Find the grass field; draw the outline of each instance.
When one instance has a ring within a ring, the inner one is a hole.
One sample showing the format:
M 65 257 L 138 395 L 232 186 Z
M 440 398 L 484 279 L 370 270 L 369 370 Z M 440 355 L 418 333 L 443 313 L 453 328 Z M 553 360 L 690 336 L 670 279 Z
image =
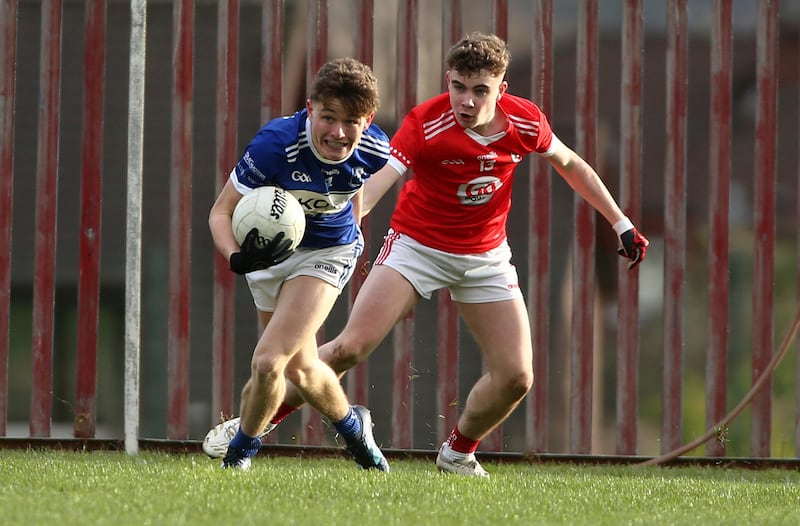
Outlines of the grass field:
M 491 474 L 491 479 L 473 479 L 437 473 L 431 462 L 419 460 L 392 461 L 392 473 L 365 472 L 344 458 L 299 458 L 271 457 L 262 451 L 248 472 L 220 470 L 217 463 L 202 455 L 145 452 L 133 457 L 121 452 L 79 452 L 0 450 L 0 524 L 53 525 L 227 525 L 431 525 L 530 524 L 609 525 L 639 524 L 800 525 L 800 473 L 792 470 L 752 470 L 691 467 L 590 466 L 543 464 L 484 464 Z

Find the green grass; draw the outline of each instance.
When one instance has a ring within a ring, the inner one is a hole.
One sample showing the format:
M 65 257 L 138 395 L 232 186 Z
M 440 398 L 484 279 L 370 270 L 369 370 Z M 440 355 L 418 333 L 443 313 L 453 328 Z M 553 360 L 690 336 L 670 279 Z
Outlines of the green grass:
M 171 454 L 147 452 L 131 457 L 122 452 L 83 452 L 0 450 L 0 523 L 38 525 L 229 525 L 392 525 L 567 524 L 571 525 L 682 524 L 753 525 L 800 524 L 800 473 L 789 470 L 758 471 L 692 467 L 666 468 L 661 467 L 500 464 L 484 463 L 492 477 L 486 480 L 438 474 L 431 462 L 418 460 L 393 461 L 391 474 L 361 471 L 349 460 L 337 458 L 275 458 L 261 452 L 248 472 L 220 470 L 217 462 L 198 454 Z

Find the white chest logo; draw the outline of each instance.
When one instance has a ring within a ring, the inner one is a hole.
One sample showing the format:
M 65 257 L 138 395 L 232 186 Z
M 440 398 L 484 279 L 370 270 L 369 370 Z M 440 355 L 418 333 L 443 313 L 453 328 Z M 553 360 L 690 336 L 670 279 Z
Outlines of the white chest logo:
M 502 181 L 496 177 L 490 176 L 480 176 L 465 184 L 460 185 L 457 192 L 457 196 L 463 205 L 480 205 L 484 204 L 490 200 L 495 192 L 503 185 Z

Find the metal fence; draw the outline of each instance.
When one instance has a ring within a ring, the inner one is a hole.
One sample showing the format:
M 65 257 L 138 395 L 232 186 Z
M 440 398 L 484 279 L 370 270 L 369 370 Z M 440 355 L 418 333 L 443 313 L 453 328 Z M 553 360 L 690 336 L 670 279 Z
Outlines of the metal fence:
M 220 414 L 234 414 L 256 332 L 247 296 L 211 245 L 204 215 L 250 136 L 264 120 L 292 110 L 304 98 L 305 82 L 327 58 L 346 53 L 373 65 L 381 83 L 383 103 L 378 120 L 390 132 L 413 105 L 442 89 L 442 57 L 448 46 L 470 30 L 493 31 L 509 41 L 512 51 L 511 92 L 532 98 L 550 115 L 556 133 L 599 170 L 628 214 L 653 243 L 646 263 L 632 273 L 616 258 L 614 233 L 557 180 L 545 161 L 530 158 L 518 170 L 509 234 L 530 310 L 536 381 L 524 404 L 480 446 L 485 451 L 629 455 L 667 453 L 707 429 L 719 427 L 704 451 L 709 456 L 792 457 L 800 445 L 797 372 L 784 364 L 779 385 L 770 377 L 745 414 L 729 426 L 718 424 L 771 364 L 777 333 L 787 330 L 796 299 L 798 132 L 798 11 L 790 5 L 781 11 L 777 1 L 662 2 L 581 0 L 394 2 L 355 0 L 174 2 L 0 1 L 0 436 L 10 436 L 9 422 L 28 420 L 27 437 L 53 437 L 53 422 L 69 421 L 74 438 L 97 438 L 99 426 L 129 410 L 142 424 L 132 438 L 198 439 Z M 446 293 L 401 320 L 388 342 L 344 379 L 350 398 L 371 406 L 378 416 L 377 438 L 395 449 L 432 449 L 456 423 L 459 402 L 480 370 L 480 360 Z M 273 443 L 325 444 L 325 427 L 313 411 L 307 410 L 268 438 Z M 392 205 L 386 203 L 364 223 L 367 261 L 380 242 Z M 336 331 L 365 276 L 357 273 L 319 338 Z M 30 396 L 27 415 L 19 393 Z

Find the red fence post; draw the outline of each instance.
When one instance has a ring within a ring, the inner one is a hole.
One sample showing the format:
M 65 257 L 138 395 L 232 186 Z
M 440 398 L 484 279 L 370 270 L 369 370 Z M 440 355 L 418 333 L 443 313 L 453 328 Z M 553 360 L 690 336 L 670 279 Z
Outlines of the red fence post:
M 459 321 L 457 309 L 446 288 L 437 291 L 437 318 L 439 325 L 437 333 L 437 399 L 436 446 L 446 440 L 450 432 L 457 425 L 459 410 Z M 445 54 L 462 36 L 461 0 L 446 0 L 442 6 L 442 50 Z
M 308 5 L 309 10 L 308 15 L 306 78 L 306 88 L 310 87 L 310 84 L 320 67 L 328 60 L 328 0 L 309 0 Z
M 800 457 L 800 389 L 795 389 L 795 424 L 794 433 L 795 455 Z M 798 162 L 796 183 L 797 185 L 797 202 L 800 202 L 800 162 Z M 795 385 L 800 385 L 800 360 L 796 360 L 796 366 Z M 797 240 L 797 260 L 800 267 L 800 230 L 795 233 Z M 795 225 L 800 225 L 800 207 L 797 207 L 797 213 Z M 797 301 L 800 302 L 800 282 L 797 283 Z M 796 345 L 797 355 L 800 355 L 800 340 Z M 800 151 L 800 137 L 798 137 L 797 151 Z M 797 67 L 800 72 L 800 60 L 797 61 Z M 800 100 L 800 89 L 798 92 L 798 100 Z M 800 129 L 800 122 L 798 122 L 797 129 Z M 0 229 L 2 226 L 2 222 L 0 222 Z M 800 54 L 799 52 L 798 57 L 800 59 Z M 800 88 L 800 83 L 797 84 Z
M 727 412 L 728 323 L 729 281 L 729 207 L 731 160 L 732 64 L 732 0 L 715 0 L 713 7 L 714 13 L 711 29 L 711 91 L 709 143 L 710 162 L 708 280 L 708 306 L 709 320 L 707 328 L 708 344 L 706 363 L 706 427 L 710 428 L 722 420 Z M 706 453 L 710 456 L 724 456 L 726 447 L 723 441 L 715 440 L 706 444 Z
M 393 338 L 393 372 L 391 445 L 395 448 L 408 448 L 412 447 L 413 427 L 413 383 L 411 379 L 413 368 L 414 344 L 414 310 L 412 310 L 398 322 L 394 329 Z M 417 0 L 409 0 L 398 5 L 397 36 L 397 81 L 398 91 L 397 96 L 396 117 L 399 122 L 416 103 L 417 93 L 418 48 Z
M 626 0 L 623 8 L 622 31 L 622 75 L 621 98 L 620 205 L 625 213 L 635 221 L 641 221 L 642 124 L 642 85 L 644 41 L 643 36 L 643 15 L 642 0 Z M 637 451 L 639 315 L 639 269 L 628 270 L 626 261 L 621 260 L 618 264 L 618 321 L 617 325 L 616 453 L 631 455 Z
M 284 27 L 284 0 L 273 0 L 264 3 L 262 7 L 261 40 L 261 99 L 261 122 L 265 123 L 269 120 L 278 116 L 282 113 L 282 99 L 284 75 L 283 61 L 284 57 L 283 47 Z M 264 437 L 264 443 L 277 443 L 280 429 Z M 225 264 L 227 272 L 227 262 Z
M 56 228 L 57 218 L 57 195 L 59 144 L 62 16 L 62 0 L 43 0 L 41 10 L 40 95 L 38 129 L 36 222 L 34 288 L 32 359 L 32 385 L 30 419 L 30 433 L 32 437 L 49 437 L 51 429 L 52 403 L 52 368 L 54 325 Z
M 494 0 L 492 4 L 493 33 L 508 42 L 508 0 Z
M 573 240 L 572 342 L 571 346 L 569 411 L 570 419 L 570 453 L 589 454 L 591 450 L 594 342 L 595 242 L 595 210 L 583 198 L 574 194 L 574 211 L 575 233 Z M 596 145 L 597 121 L 597 0 L 581 0 L 578 16 L 576 91 L 576 150 L 592 167 L 597 165 Z
M 105 44 L 106 5 L 105 0 L 92 0 L 86 4 L 84 64 L 84 89 L 80 244 L 80 264 L 78 294 L 77 373 L 74 436 L 84 438 L 94 437 L 96 429 L 96 368 L 98 345 L 100 274 L 102 189 L 102 164 L 104 88 L 105 84 Z
M 360 0 L 358 10 L 359 30 L 356 36 L 356 58 L 366 64 L 373 66 L 374 46 L 374 0 Z M 370 236 L 370 216 L 368 215 L 361 220 L 361 228 L 364 240 L 364 250 L 356 264 L 356 269 L 349 283 L 348 292 L 348 315 L 357 295 L 366 278 L 369 266 L 371 253 Z M 369 405 L 369 362 L 365 360 L 357 365 L 348 372 L 346 385 L 348 398 L 353 402 Z
M 167 439 L 184 439 L 188 437 L 189 353 L 191 260 L 192 146 L 192 127 L 194 51 L 194 0 L 179 0 L 174 3 L 173 18 L 173 49 L 172 138 L 170 186 L 170 251 L 168 347 L 168 402 Z
M 309 0 L 308 5 L 307 39 L 306 50 L 306 89 L 310 88 L 311 82 L 319 69 L 328 59 L 328 27 L 329 21 L 327 0 Z M 321 415 L 306 404 L 301 411 L 303 444 L 320 444 L 325 438 Z M 318 344 L 325 343 L 324 326 L 319 331 L 317 335 Z
M 217 32 L 216 155 L 216 193 L 218 194 L 227 182 L 230 171 L 236 162 L 238 150 L 237 137 L 238 108 L 239 0 L 225 0 L 218 3 Z M 227 260 L 214 250 L 214 286 L 212 344 L 212 419 L 221 414 L 234 415 L 234 410 L 234 318 L 235 275 L 229 270 Z
M 778 38 L 778 2 L 774 0 L 760 0 L 758 6 L 756 58 L 757 94 L 754 192 L 753 311 L 752 374 L 753 383 L 762 374 L 771 359 L 774 343 L 774 315 L 773 308 L 774 288 L 775 236 L 776 228 L 775 217 L 777 118 Z M 771 379 L 753 399 L 751 427 L 751 455 L 765 457 L 770 455 L 771 427 Z
M 281 114 L 283 71 L 283 55 L 284 15 L 283 0 L 274 0 L 264 3 L 262 10 L 261 39 L 262 50 L 261 61 L 261 118 L 262 124 Z
M 551 265 L 550 261 L 551 197 L 551 170 L 547 160 L 535 156 L 531 159 L 528 202 L 532 203 L 532 211 L 529 216 L 528 281 L 528 307 L 533 343 L 534 385 L 526 400 L 526 447 L 530 450 L 540 452 L 548 450 L 548 408 L 550 333 L 550 293 Z M 532 27 L 533 45 L 531 74 L 532 98 L 547 115 L 551 115 L 553 104 L 553 0 L 536 0 Z
M 0 436 L 5 436 L 7 431 L 8 403 L 8 377 L 10 313 L 10 290 L 11 270 L 10 266 L 13 186 L 15 81 L 16 64 L 17 0 L 0 0 L 0 175 L 0 232 L 0 385 Z
M 684 337 L 686 222 L 686 167 L 687 71 L 688 29 L 686 0 L 670 0 L 667 9 L 667 77 L 665 189 L 665 234 L 664 319 L 664 366 L 662 432 L 661 448 L 663 453 L 673 450 L 682 443 L 682 376 Z
M 508 9 L 507 0 L 494 0 L 492 6 L 494 34 L 507 41 L 508 39 Z M 480 446 L 480 450 L 485 451 L 501 451 L 504 449 L 503 430 L 503 422 L 482 439 Z M 487 371 L 484 363 L 483 373 Z

